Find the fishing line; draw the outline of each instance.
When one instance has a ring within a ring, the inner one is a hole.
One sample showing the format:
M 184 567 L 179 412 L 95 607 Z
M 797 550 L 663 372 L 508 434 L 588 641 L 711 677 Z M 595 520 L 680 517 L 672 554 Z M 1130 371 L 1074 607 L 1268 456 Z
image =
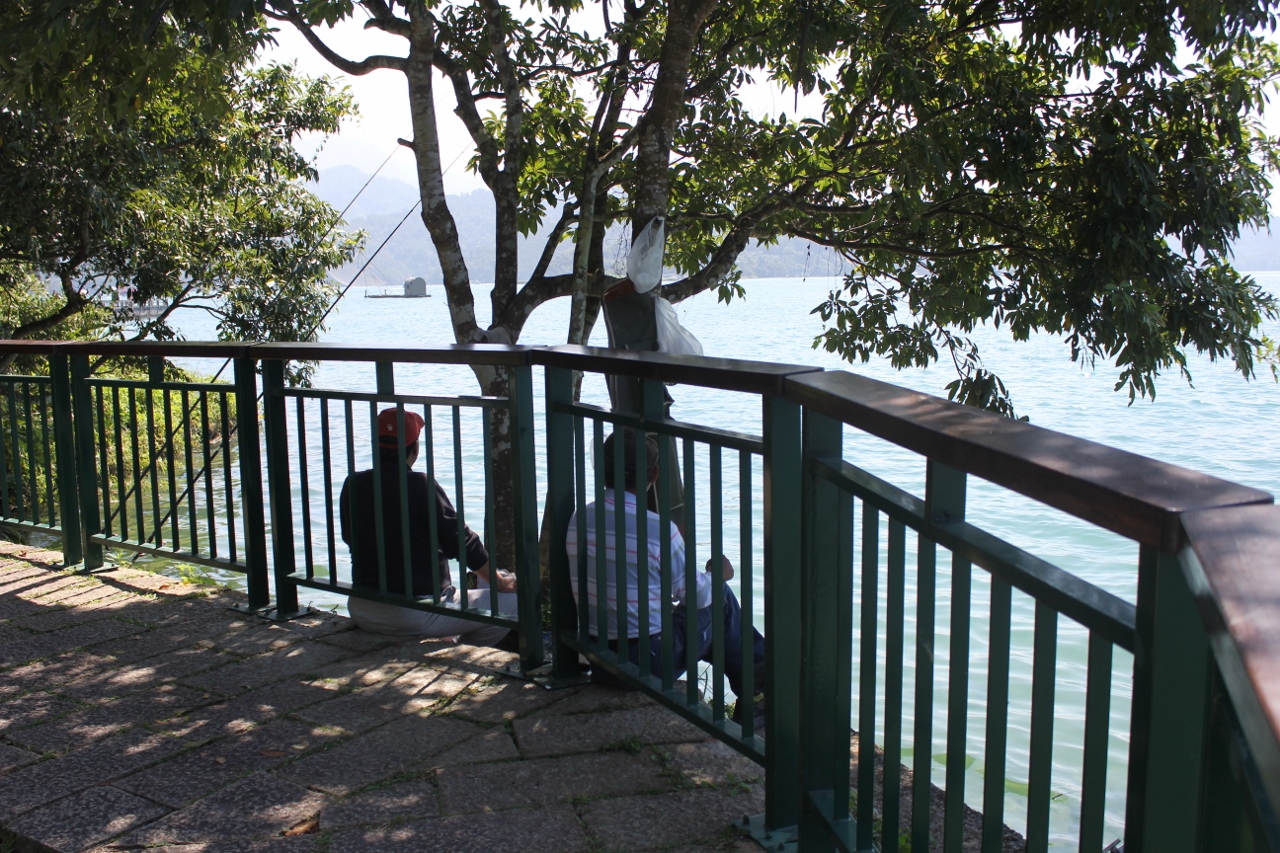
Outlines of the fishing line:
M 308 332 L 308 338 L 321 327 L 331 312 L 409 218 L 422 205 L 420 196 L 402 218 L 346 285 Z M 326 237 L 389 161 L 399 150 L 398 145 L 365 183 L 339 215 L 324 236 Z M 151 539 L 158 542 L 158 536 L 177 508 L 191 491 L 190 481 L 155 527 Z M 192 481 L 198 482 L 210 462 L 215 459 L 227 440 L 237 429 L 233 424 L 221 443 L 211 453 L 208 461 L 198 469 Z M 128 498 L 137 487 L 136 482 L 121 499 L 120 505 L 109 518 L 113 520 L 126 505 Z M 441 175 L 449 173 L 468 149 L 463 148 L 443 171 Z M 232 360 L 227 358 L 212 379 L 217 380 Z M 169 446 L 179 430 L 175 429 L 165 442 Z M 134 563 L 144 552 L 137 552 L 129 559 Z M 256 401 L 261 402 L 264 393 L 259 393 Z M 155 463 L 154 458 L 148 465 L 148 471 Z M 189 416 L 194 406 L 187 411 L 185 417 Z

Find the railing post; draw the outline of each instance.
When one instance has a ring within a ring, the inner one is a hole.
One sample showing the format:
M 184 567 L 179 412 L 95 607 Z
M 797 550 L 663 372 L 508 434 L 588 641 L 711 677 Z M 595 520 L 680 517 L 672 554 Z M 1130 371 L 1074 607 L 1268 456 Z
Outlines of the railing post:
M 963 846 L 965 811 L 964 803 L 968 714 L 972 588 L 972 566 L 967 559 L 953 552 L 951 562 L 951 588 L 948 679 L 944 817 L 942 842 L 946 850 L 959 850 Z M 926 514 L 931 522 L 938 525 L 960 525 L 965 517 L 967 477 L 965 473 L 932 459 L 927 463 L 926 486 Z M 930 751 L 917 749 L 917 757 Z
M 802 511 L 803 527 L 799 584 L 802 603 L 799 765 L 803 799 L 799 827 L 799 848 L 807 853 L 829 853 L 834 847 L 823 817 L 837 826 L 849 820 L 849 763 L 851 704 L 852 564 L 852 498 L 829 480 L 814 475 L 815 459 L 840 460 L 842 452 L 842 423 L 811 410 L 803 413 Z
M 1211 659 L 1207 635 L 1182 566 L 1176 557 L 1160 553 L 1151 546 L 1142 546 L 1139 565 L 1133 707 L 1131 718 L 1131 747 L 1126 815 L 1125 853 L 1175 853 L 1198 850 L 1201 818 L 1200 797 L 1205 769 L 1206 730 L 1210 720 Z
M 272 556 L 276 605 L 272 618 L 282 620 L 289 619 L 302 614 L 298 605 L 297 588 L 290 577 L 295 569 L 294 539 L 292 517 L 292 493 L 290 483 L 290 467 L 285 400 L 281 393 L 284 387 L 284 361 L 277 359 L 262 361 L 263 387 L 263 412 L 266 443 L 268 488 L 272 538 Z
M 84 545 L 83 557 L 85 570 L 93 570 L 104 566 L 104 551 L 102 545 L 92 541 L 92 537 L 101 534 L 101 520 L 99 511 L 97 471 L 95 463 L 93 404 L 88 383 L 90 372 L 89 357 L 83 354 L 74 354 L 70 357 L 71 399 L 75 439 L 78 498 Z
M 538 537 L 538 517 L 533 406 L 532 368 L 528 365 L 509 367 L 509 398 L 511 403 L 512 479 L 514 502 L 513 528 L 515 549 L 521 669 L 525 674 L 543 664 L 540 575 Z
M 234 361 L 237 430 L 245 542 L 247 603 L 239 609 L 250 612 L 266 609 L 270 604 L 261 457 L 260 453 L 255 359 L 241 356 Z
M 551 678 L 555 684 L 579 680 L 578 653 L 561 640 L 562 632 L 574 631 L 578 628 L 576 604 L 573 597 L 565 535 L 574 510 L 576 463 L 574 457 L 574 424 L 572 415 L 555 411 L 556 405 L 571 403 L 573 399 L 573 371 L 561 368 L 545 367 L 547 467 L 547 529 L 550 535 L 548 565 L 553 646 L 553 668 Z
M 77 494 L 79 485 L 73 428 L 71 390 L 67 355 L 55 350 L 48 358 L 51 386 L 54 427 L 54 450 L 57 469 L 58 515 L 62 534 L 64 561 L 67 566 L 76 566 L 84 563 L 84 551 Z M 92 493 L 95 480 L 82 485 Z
M 766 810 L 764 817 L 764 829 L 775 834 L 798 823 L 800 808 L 799 756 L 801 641 L 801 593 L 796 562 L 802 553 L 802 466 L 800 405 L 780 397 L 765 395 L 763 399 L 764 604 L 764 635 L 766 647 L 767 679 L 765 689 L 768 705 L 765 729 L 767 749 L 765 765 Z

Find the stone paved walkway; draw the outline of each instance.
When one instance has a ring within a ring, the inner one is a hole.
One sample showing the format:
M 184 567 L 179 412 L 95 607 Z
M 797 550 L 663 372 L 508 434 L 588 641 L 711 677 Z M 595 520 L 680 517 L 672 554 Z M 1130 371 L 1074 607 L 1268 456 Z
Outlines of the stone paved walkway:
M 236 595 L 130 569 L 86 576 L 59 571 L 60 554 L 0 542 L 0 852 L 146 850 L 152 853 L 418 853 L 425 851 L 568 853 L 572 851 L 759 851 L 732 828 L 731 822 L 764 809 L 760 768 L 637 694 L 587 687 L 550 692 L 493 673 L 515 657 L 499 651 L 435 642 L 405 642 L 360 632 L 345 618 L 324 614 L 280 625 L 231 612 Z

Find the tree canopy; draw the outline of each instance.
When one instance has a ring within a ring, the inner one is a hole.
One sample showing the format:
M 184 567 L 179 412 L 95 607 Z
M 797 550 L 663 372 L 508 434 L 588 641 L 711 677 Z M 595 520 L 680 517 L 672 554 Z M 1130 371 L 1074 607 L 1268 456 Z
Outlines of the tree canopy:
M 302 182 L 315 174 L 292 143 L 304 131 L 334 132 L 352 104 L 326 80 L 308 80 L 279 65 L 250 70 L 246 51 L 228 64 L 229 56 L 170 25 L 165 41 L 188 41 L 180 55 L 162 54 L 162 68 L 149 70 L 145 86 L 128 84 L 132 70 L 109 76 L 102 67 L 134 66 L 122 60 L 111 66 L 87 57 L 79 65 L 98 69 L 76 84 L 6 91 L 7 99 L 0 109 L 0 190 L 8 200 L 0 213 L 0 271 L 7 291 L 23 308 L 10 313 L 8 337 L 43 337 L 65 327 L 62 322 L 92 308 L 98 334 L 174 337 L 168 318 L 181 306 L 200 306 L 217 315 L 219 337 L 243 340 L 309 339 L 336 293 L 327 271 L 351 259 L 360 238 L 337 229 L 338 213 L 306 190 Z M 97 104 L 112 115 L 100 98 L 117 82 L 136 93 L 114 119 L 90 123 L 84 106 Z M 53 300 L 28 298 L 33 276 L 56 283 L 61 297 Z M 131 309 L 136 302 L 160 305 L 160 315 L 139 321 Z M 20 23 L 3 31 L 11 38 Z M 211 62 L 219 74 L 210 80 Z M 117 308 L 104 314 L 103 303 Z
M 1113 360 L 1130 395 L 1154 393 L 1153 378 L 1195 350 L 1230 359 L 1250 374 L 1257 324 L 1276 310 L 1270 298 L 1230 266 L 1229 244 L 1243 226 L 1264 224 L 1278 145 L 1260 127 L 1260 111 L 1278 76 L 1272 3 L 1084 2 L 854 0 L 850 2 L 681 0 L 500 3 L 405 2 L 401 0 L 265 0 L 266 15 L 296 26 L 333 65 L 354 75 L 387 68 L 404 72 L 409 87 L 424 220 L 439 253 L 457 341 L 516 340 L 530 311 L 550 297 L 574 297 L 569 342 L 587 339 L 604 289 L 615 282 L 603 247 L 605 228 L 618 221 L 638 229 L 656 214 L 668 217 L 668 263 L 684 276 L 663 291 L 675 300 L 714 286 L 728 299 L 737 289 L 733 260 L 748 242 L 796 235 L 838 250 L 854 267 L 841 289 L 816 308 L 828 325 L 818 343 L 854 361 L 882 353 L 901 366 L 952 358 L 960 374 L 950 393 L 965 402 L 1011 411 L 1002 382 L 985 371 L 966 333 L 979 323 L 1006 324 L 1019 339 L 1041 329 L 1066 335 L 1073 358 Z M 472 286 L 443 189 L 435 100 L 443 83 L 475 145 L 471 164 L 494 194 L 497 259 L 490 328 L 475 325 Z M 516 238 L 546 220 L 556 224 L 543 259 L 564 239 L 575 246 L 574 272 L 517 279 Z M 324 42 L 324 25 L 359 13 L 370 27 L 404 39 L 402 55 L 340 56 Z M 822 101 L 816 116 L 764 110 L 748 96 L 754 83 L 765 81 Z
M 725 299 L 738 292 L 733 261 L 748 241 L 798 236 L 837 249 L 853 267 L 842 288 L 816 309 L 828 324 L 819 344 L 854 361 L 882 353 L 901 366 L 951 358 L 961 375 L 950 391 L 964 401 L 1009 410 L 1001 382 L 986 372 L 965 334 L 978 323 L 1006 324 L 1018 338 L 1040 329 L 1066 335 L 1073 358 L 1115 361 L 1130 394 L 1153 394 L 1153 378 L 1199 350 L 1251 372 L 1257 325 L 1276 305 L 1230 265 L 1229 244 L 1244 226 L 1263 225 L 1278 146 L 1260 127 L 1260 110 L 1277 79 L 1274 2 L 1121 0 L 1101 6 L 1091 0 L 880 0 L 745 2 L 718 0 L 540 0 L 531 2 L 412 0 L 152 0 L 131 4 L 78 0 L 46 5 L 20 0 L 4 13 L 9 53 L 0 98 L 57 105 L 71 116 L 132 114 L 190 65 L 188 88 L 235 65 L 268 37 L 261 17 L 300 29 L 320 54 L 349 74 L 389 68 L 403 73 L 409 90 L 424 220 L 439 257 L 457 341 L 515 341 L 533 308 L 551 298 L 572 296 L 569 342 L 588 338 L 603 290 L 617 281 L 603 250 L 605 230 L 620 221 L 637 230 L 656 214 L 668 217 L 668 263 L 683 275 L 663 292 L 674 300 L 717 286 Z M 475 147 L 471 165 L 495 195 L 495 262 L 490 327 L 476 325 L 473 287 L 444 190 L 435 103 L 443 85 Z M 325 43 L 325 26 L 353 16 L 403 41 L 403 51 L 342 57 Z M 517 237 L 554 223 L 542 260 L 567 240 L 574 250 L 573 273 L 518 275 Z M 821 102 L 811 116 L 763 109 L 750 93 L 763 82 Z M 203 112 L 217 112 L 218 98 L 203 96 Z

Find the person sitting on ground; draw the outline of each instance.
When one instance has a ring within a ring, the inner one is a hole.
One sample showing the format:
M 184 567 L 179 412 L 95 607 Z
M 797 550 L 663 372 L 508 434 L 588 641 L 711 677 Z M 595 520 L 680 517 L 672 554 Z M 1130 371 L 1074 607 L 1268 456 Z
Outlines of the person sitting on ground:
M 714 583 L 723 584 L 723 647 L 725 671 L 732 691 L 742 696 L 744 665 L 753 665 L 754 691 L 758 695 L 765 683 L 765 648 L 763 636 L 755 628 L 751 662 L 744 661 L 741 606 L 727 582 L 735 576 L 732 564 L 723 556 L 708 561 L 705 572 L 698 573 L 694 591 L 686 588 L 684 540 L 674 523 L 666 533 L 670 540 L 671 591 L 675 604 L 672 614 L 672 643 L 676 677 L 684 673 L 688 619 L 686 601 L 695 602 L 697 657 L 710 663 L 714 646 L 712 608 Z M 604 541 L 606 569 L 607 637 L 613 646 L 618 641 L 619 597 L 616 586 L 616 511 L 621 503 L 625 529 L 625 612 L 628 655 L 631 663 L 639 663 L 640 644 L 637 542 L 637 484 L 646 489 L 658 479 L 658 447 L 653 438 L 645 437 L 647 470 L 644 482 L 636 476 L 636 434 L 631 428 L 620 430 L 624 448 L 625 467 L 623 489 L 615 488 L 614 443 L 620 431 L 613 432 L 604 442 Z M 651 510 L 647 514 L 647 554 L 649 645 L 652 674 L 661 673 L 662 650 L 661 544 L 663 536 L 659 514 Z M 596 503 L 585 506 L 585 556 L 588 569 L 586 587 L 589 634 L 600 637 L 597 611 L 598 591 L 596 554 L 599 546 Z M 569 524 L 566 541 L 574 600 L 580 600 L 578 524 L 576 511 Z M 763 701 L 757 697 L 756 715 L 763 710 Z M 720 572 L 711 571 L 718 561 Z
M 403 470 L 408 500 L 409 544 L 413 595 L 419 600 L 433 599 L 438 571 L 441 604 L 459 606 L 461 592 L 452 585 L 448 560 L 464 557 L 466 566 L 477 576 L 478 588 L 465 591 L 470 608 L 490 608 L 490 571 L 488 554 L 479 537 L 464 524 L 460 543 L 457 514 L 446 492 L 423 472 Z M 507 628 L 443 614 L 417 610 L 353 595 L 348 600 L 349 614 L 360 628 L 381 634 L 455 637 L 473 645 L 494 645 L 508 633 Z M 380 457 L 381 508 L 386 592 L 405 596 L 400 464 L 397 427 L 398 409 L 384 409 L 377 417 L 376 451 Z M 380 590 L 374 469 L 353 473 L 344 482 L 339 500 L 342 540 L 350 547 L 353 567 L 353 587 Z M 418 439 L 425 422 L 419 414 L 403 411 L 405 466 L 411 470 L 419 451 Z M 499 612 L 516 613 L 515 578 L 511 573 L 497 569 L 492 582 L 497 587 Z M 430 493 L 434 490 L 437 553 L 431 554 Z

